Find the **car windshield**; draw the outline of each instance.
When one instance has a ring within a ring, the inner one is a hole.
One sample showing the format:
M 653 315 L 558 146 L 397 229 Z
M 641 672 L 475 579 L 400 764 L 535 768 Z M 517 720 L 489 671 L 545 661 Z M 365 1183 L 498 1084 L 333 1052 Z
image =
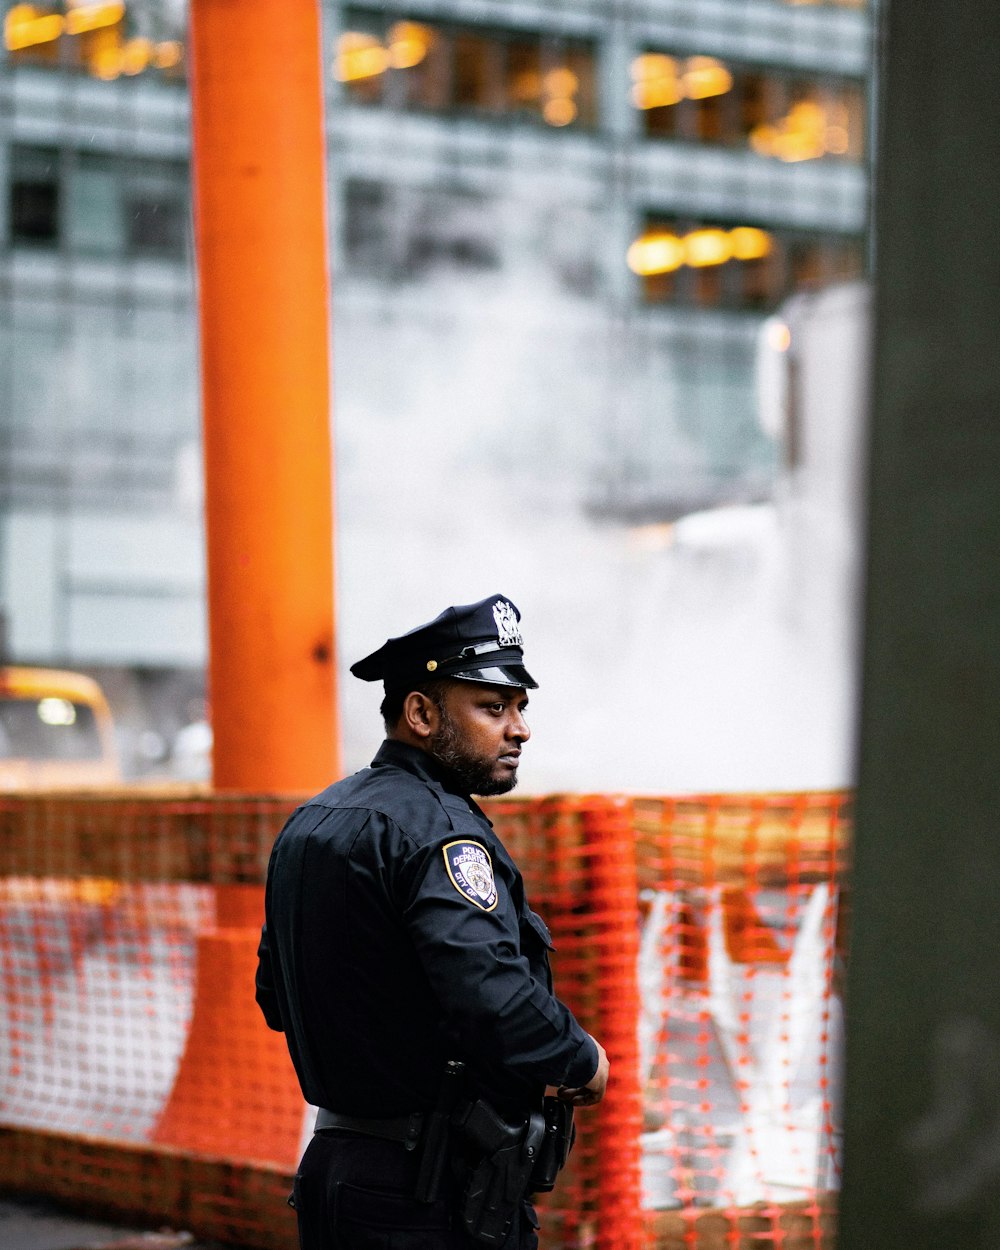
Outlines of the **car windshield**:
M 17 698 L 8 696 L 0 699 L 0 758 L 12 759 L 69 761 L 99 759 L 102 753 L 102 746 L 93 707 L 60 697 Z

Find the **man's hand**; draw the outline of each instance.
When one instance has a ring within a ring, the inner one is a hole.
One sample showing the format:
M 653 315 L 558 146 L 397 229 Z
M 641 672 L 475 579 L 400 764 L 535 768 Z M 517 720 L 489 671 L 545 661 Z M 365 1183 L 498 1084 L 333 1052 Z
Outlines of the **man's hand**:
M 584 1106 L 595 1105 L 603 1099 L 608 1082 L 610 1066 L 606 1052 L 602 1045 L 594 1038 L 598 1053 L 598 1065 L 596 1073 L 586 1085 L 575 1089 L 564 1086 L 558 1089 L 557 1095 L 560 1100 L 571 1103 L 575 1106 Z

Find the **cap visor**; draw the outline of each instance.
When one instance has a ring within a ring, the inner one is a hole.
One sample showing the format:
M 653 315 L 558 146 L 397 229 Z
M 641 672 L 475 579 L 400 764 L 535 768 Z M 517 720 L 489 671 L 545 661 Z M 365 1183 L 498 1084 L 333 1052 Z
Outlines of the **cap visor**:
M 496 686 L 506 686 L 519 688 L 538 689 L 538 684 L 521 664 L 508 664 L 503 666 L 488 666 L 469 668 L 464 668 L 460 671 L 440 671 L 437 675 Z

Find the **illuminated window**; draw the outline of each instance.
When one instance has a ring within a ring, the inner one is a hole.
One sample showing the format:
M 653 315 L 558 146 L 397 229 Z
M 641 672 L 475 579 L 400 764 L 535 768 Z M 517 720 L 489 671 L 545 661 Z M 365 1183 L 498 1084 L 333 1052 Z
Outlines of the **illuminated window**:
M 520 117 L 552 127 L 592 126 L 596 119 L 593 45 L 590 41 L 562 39 L 536 32 L 508 31 L 411 19 L 388 19 L 385 15 L 363 10 L 349 10 L 345 17 L 346 28 L 338 38 L 332 68 L 350 98 L 362 103 L 499 117 Z
M 10 236 L 13 243 L 54 246 L 58 243 L 60 230 L 60 200 L 59 155 L 57 149 L 17 145 L 11 150 L 10 213 Z
M 162 37 L 154 39 L 134 32 L 125 0 L 74 0 L 66 4 L 14 4 L 8 8 L 4 20 L 4 44 L 10 63 L 80 70 L 102 80 L 131 77 L 150 72 L 169 79 L 182 78 L 184 73 L 184 46 L 177 30 L 169 30 L 162 14 L 157 19 Z
M 812 234 L 744 223 L 711 223 L 651 217 L 643 233 L 632 243 L 626 259 L 629 266 L 641 279 L 646 303 L 767 311 L 773 308 L 794 291 L 857 277 L 863 272 L 863 246 L 858 238 Z
M 808 77 L 771 69 L 756 69 L 705 56 L 685 56 L 659 51 L 647 51 L 634 59 L 631 68 L 631 100 L 641 112 L 646 133 L 651 136 L 750 148 L 759 155 L 789 163 L 826 157 L 860 160 L 864 155 L 864 92 L 860 83 L 844 79 Z

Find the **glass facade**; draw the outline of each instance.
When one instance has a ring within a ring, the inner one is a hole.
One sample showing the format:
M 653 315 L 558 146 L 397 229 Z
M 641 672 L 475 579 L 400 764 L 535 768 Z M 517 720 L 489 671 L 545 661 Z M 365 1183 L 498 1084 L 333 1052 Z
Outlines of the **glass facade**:
M 497 1 L 323 2 L 338 414 L 342 498 L 357 502 L 367 488 L 349 476 L 372 431 L 394 445 L 403 426 L 420 432 L 442 474 L 486 462 L 604 519 L 664 523 L 716 502 L 767 498 L 779 453 L 755 417 L 754 365 L 759 327 L 790 293 L 858 275 L 864 269 L 870 15 L 863 3 L 774 0 L 639 1 L 623 10 L 585 0 L 508 6 Z M 178 646 L 201 601 L 197 380 L 185 5 L 169 0 L 100 3 L 7 4 L 0 81 L 0 497 L 6 529 L 0 588 L 14 610 L 12 640 L 38 659 L 105 654 L 128 619 L 135 654 L 149 663 L 178 662 Z M 140 542 L 162 556 L 117 573 Z M 126 536 L 93 555 L 86 534 Z M 196 663 L 202 637 L 185 652 Z
M 778 227 L 693 220 L 689 218 L 650 216 L 645 231 L 630 245 L 628 265 L 641 279 L 645 302 L 772 312 L 782 300 L 797 291 L 812 290 L 835 282 L 856 279 L 864 274 L 864 239 L 857 237 L 835 237 Z
M 32 65 L 84 73 L 105 81 L 148 74 L 169 79 L 183 79 L 185 50 L 174 6 L 127 4 L 119 0 L 107 4 L 69 0 L 65 5 L 20 3 L 8 6 L 4 21 L 4 45 L 11 65 Z
M 10 148 L 9 211 L 10 245 L 59 249 L 75 255 L 154 258 L 184 260 L 189 254 L 190 221 L 187 161 L 135 157 L 125 160 L 115 153 L 13 143 Z
M 865 101 L 862 83 L 818 74 L 806 75 L 772 67 L 747 66 L 704 55 L 683 56 L 665 51 L 646 51 L 631 63 L 631 101 L 641 113 L 647 136 L 746 148 L 761 156 L 791 163 L 822 158 L 840 158 L 856 161 L 864 159 Z
M 598 122 L 595 95 L 595 50 L 593 40 L 567 38 L 537 30 L 492 29 L 437 20 L 398 18 L 383 12 L 351 8 L 344 17 L 346 27 L 337 39 L 334 72 L 352 100 L 362 103 L 532 121 L 559 128 L 570 126 L 592 127 Z

